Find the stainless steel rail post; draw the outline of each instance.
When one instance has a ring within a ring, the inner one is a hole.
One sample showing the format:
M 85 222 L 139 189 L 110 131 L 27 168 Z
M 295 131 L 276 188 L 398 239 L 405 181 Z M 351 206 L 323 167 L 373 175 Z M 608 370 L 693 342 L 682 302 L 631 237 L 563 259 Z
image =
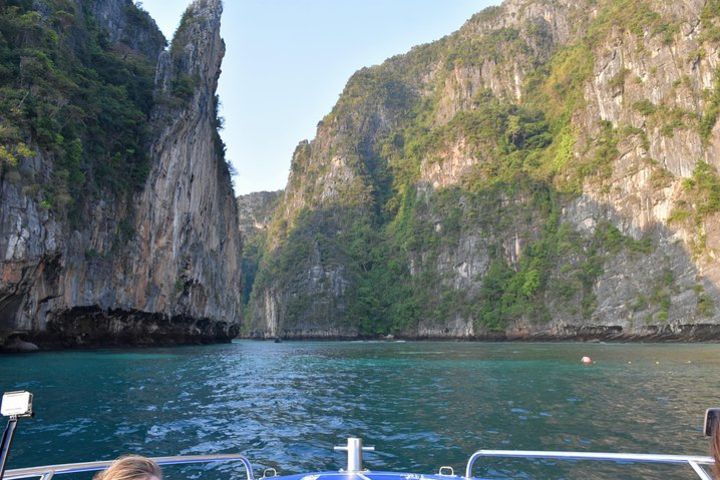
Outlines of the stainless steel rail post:
M 363 462 L 363 451 L 374 451 L 375 447 L 363 447 L 362 443 L 362 439 L 353 437 L 347 439 L 347 446 L 334 446 L 335 451 L 347 451 L 347 465 L 346 472 L 358 472 L 363 470 L 362 464 Z

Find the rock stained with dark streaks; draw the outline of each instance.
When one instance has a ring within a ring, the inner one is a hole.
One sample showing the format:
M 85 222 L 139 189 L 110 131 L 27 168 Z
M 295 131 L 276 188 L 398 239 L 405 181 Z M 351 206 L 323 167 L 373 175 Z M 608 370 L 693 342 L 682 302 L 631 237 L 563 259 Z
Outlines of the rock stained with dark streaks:
M 413 338 L 566 339 L 720 339 L 720 231 L 717 227 L 720 216 L 720 4 L 715 0 L 639 0 L 564 1 L 508 0 L 475 15 L 458 32 L 353 74 L 333 111 L 319 123 L 315 140 L 301 142 L 294 155 L 288 185 L 275 211 L 249 303 L 251 323 L 246 335 L 261 337 L 373 337 L 390 334 Z
M 138 188 L 126 195 L 104 187 L 75 202 L 73 212 L 43 203 L 42 195 L 6 175 L 0 176 L 0 340 L 20 337 L 50 346 L 199 343 L 230 341 L 238 332 L 242 307 L 237 293 L 241 287 L 240 257 L 241 241 L 237 225 L 237 210 L 218 132 L 216 89 L 225 47 L 219 33 L 222 9 L 220 0 L 197 0 L 190 5 L 169 50 L 164 50 L 165 40 L 152 19 L 128 0 L 105 0 L 93 3 L 89 11 L 97 27 L 78 27 L 79 39 L 100 27 L 107 55 L 139 59 L 157 67 L 153 105 L 146 120 L 148 133 L 142 144 L 147 151 L 147 174 Z M 16 168 L 37 178 L 50 178 L 61 167 L 56 154 L 41 149 L 30 131 L 24 137 L 35 154 L 21 160 Z M 46 10 L 47 17 L 60 15 L 52 10 L 54 2 L 41 2 Z M 85 171 L 86 189 L 90 191 L 95 172 Z M 83 6 L 78 4 L 74 19 L 82 18 Z M 109 137 L 119 132 L 106 131 Z

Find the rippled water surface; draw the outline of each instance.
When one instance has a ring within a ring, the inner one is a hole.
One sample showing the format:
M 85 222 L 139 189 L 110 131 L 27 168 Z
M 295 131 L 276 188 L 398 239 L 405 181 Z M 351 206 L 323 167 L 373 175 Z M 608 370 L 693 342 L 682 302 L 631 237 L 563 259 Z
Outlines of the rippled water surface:
M 8 467 L 113 458 L 122 453 L 135 452 L 153 456 L 179 454 L 243 452 L 259 467 L 274 466 L 283 474 L 341 468 L 344 458 L 330 449 L 349 435 L 361 436 L 379 452 L 365 457 L 369 468 L 433 473 L 442 465 L 452 465 L 459 471 L 469 455 L 478 448 L 571 450 L 706 454 L 707 444 L 699 432 L 705 407 L 720 404 L 720 345 L 410 343 L 270 343 L 241 341 L 230 345 L 165 349 L 43 353 L 32 356 L 0 356 L 0 386 L 3 390 L 26 389 L 35 393 L 36 418 L 22 422 Z M 694 478 L 690 469 L 605 467 L 594 464 L 555 465 L 504 461 L 478 467 L 477 474 L 491 477 L 546 478 Z M 241 478 L 228 466 L 208 474 Z M 578 360 L 588 354 L 597 363 L 584 367 Z M 181 475 L 199 476 L 197 470 L 185 470 Z

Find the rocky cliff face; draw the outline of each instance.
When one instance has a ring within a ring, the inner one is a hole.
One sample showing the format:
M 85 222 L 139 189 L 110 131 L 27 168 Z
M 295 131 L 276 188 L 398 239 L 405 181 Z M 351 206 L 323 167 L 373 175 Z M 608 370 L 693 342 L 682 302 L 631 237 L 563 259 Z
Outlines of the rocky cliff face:
M 279 199 L 282 195 L 282 191 L 276 191 L 272 192 L 262 191 L 239 196 L 237 198 L 239 228 L 240 232 L 244 239 L 250 240 L 259 233 L 267 229 L 271 221 L 272 214 L 276 207 Z
M 139 8 L 131 1 L 103 0 L 96 0 L 87 3 L 93 18 L 107 34 L 109 42 L 117 46 L 126 47 L 145 56 L 155 62 L 167 42 L 154 21 L 146 12 Z M 83 7 L 82 2 L 76 2 L 79 8 Z
M 5 151 L 18 152 L 13 161 L 3 164 L 0 192 L 0 338 L 20 335 L 50 345 L 80 345 L 227 341 L 237 334 L 240 317 L 240 237 L 237 228 L 237 211 L 217 129 L 215 92 L 225 47 L 219 35 L 222 8 L 219 0 L 197 0 L 188 8 L 170 51 L 162 51 L 165 40 L 149 17 L 126 0 L 93 1 L 91 11 L 99 27 L 84 26 L 80 3 L 73 12 L 57 12 L 54 2 L 37 2 L 41 17 L 30 17 L 46 30 L 45 18 L 62 18 L 69 26 L 59 34 L 67 50 L 80 39 L 106 38 L 98 46 L 106 49 L 102 61 L 116 66 L 111 78 L 121 78 L 119 68 L 136 69 L 130 79 L 149 77 L 148 96 L 128 99 L 146 111 L 121 124 L 94 132 L 94 137 L 76 129 L 77 156 L 71 157 L 71 147 L 46 148 L 37 128 L 18 128 L 23 150 L 8 141 Z M 133 134 L 134 149 L 110 143 L 107 162 L 93 165 L 88 146 L 121 137 L 131 125 L 141 125 L 143 129 Z M 95 95 L 111 95 L 103 103 L 117 109 L 113 103 L 130 85 L 115 91 L 109 82 L 96 85 Z M 89 67 L 97 68 L 102 78 L 104 64 L 95 59 Z M 61 92 L 72 107 L 73 92 Z M 53 188 L 52 182 L 60 181 L 64 189 Z M 111 168 L 128 163 L 116 173 Z M 125 187 L 132 178 L 136 184 Z M 13 32 L 2 32 L 10 39 Z
M 266 247 L 251 297 L 252 336 L 351 336 L 393 333 L 413 337 L 717 339 L 720 334 L 717 221 L 720 208 L 718 146 L 720 7 L 715 0 L 654 1 L 602 0 L 597 2 L 510 0 L 475 15 L 456 33 L 353 75 L 334 110 L 320 123 L 316 138 L 297 148 L 286 191 L 274 215 Z
M 237 197 L 239 227 L 243 241 L 242 264 L 243 282 L 242 297 L 243 305 L 247 309 L 252 289 L 267 239 L 268 228 L 272 219 L 272 215 L 282 195 L 282 191 L 269 192 L 263 191 Z

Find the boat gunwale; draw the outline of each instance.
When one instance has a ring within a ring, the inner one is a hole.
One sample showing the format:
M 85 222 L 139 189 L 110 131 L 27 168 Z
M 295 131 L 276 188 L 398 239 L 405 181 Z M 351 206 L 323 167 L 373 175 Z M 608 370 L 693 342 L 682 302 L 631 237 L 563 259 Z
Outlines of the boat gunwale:
M 440 477 L 472 479 L 472 470 L 479 458 L 508 458 L 580 461 L 593 461 L 684 465 L 691 466 L 701 480 L 713 480 L 701 465 L 710 465 L 714 463 L 714 459 L 708 456 L 685 455 L 648 454 L 589 452 L 515 450 L 500 450 L 482 449 L 473 453 L 467 462 L 464 478 L 453 475 L 439 475 Z M 112 464 L 112 460 L 85 462 L 40 466 L 7 470 L 2 480 L 16 480 L 28 478 L 39 477 L 43 480 L 51 480 L 54 475 L 80 473 L 104 470 Z M 151 459 L 162 466 L 200 463 L 241 462 L 245 468 L 247 480 L 255 480 L 251 463 L 243 454 L 213 454 L 211 455 L 194 455 L 155 457 Z M 352 472 L 339 471 L 340 474 L 377 474 L 414 475 L 397 472 L 372 472 L 368 471 Z M 423 475 L 415 474 L 420 479 Z M 432 474 L 428 477 L 438 477 Z
M 481 458 L 509 458 L 534 459 L 580 461 L 594 461 L 660 464 L 689 465 L 701 480 L 712 480 L 712 477 L 700 465 L 710 465 L 714 463 L 714 458 L 707 456 L 659 454 L 644 454 L 622 453 L 553 451 L 511 450 L 501 450 L 481 449 L 472 454 L 467 463 L 464 478 L 472 478 L 472 470 L 477 460 Z

